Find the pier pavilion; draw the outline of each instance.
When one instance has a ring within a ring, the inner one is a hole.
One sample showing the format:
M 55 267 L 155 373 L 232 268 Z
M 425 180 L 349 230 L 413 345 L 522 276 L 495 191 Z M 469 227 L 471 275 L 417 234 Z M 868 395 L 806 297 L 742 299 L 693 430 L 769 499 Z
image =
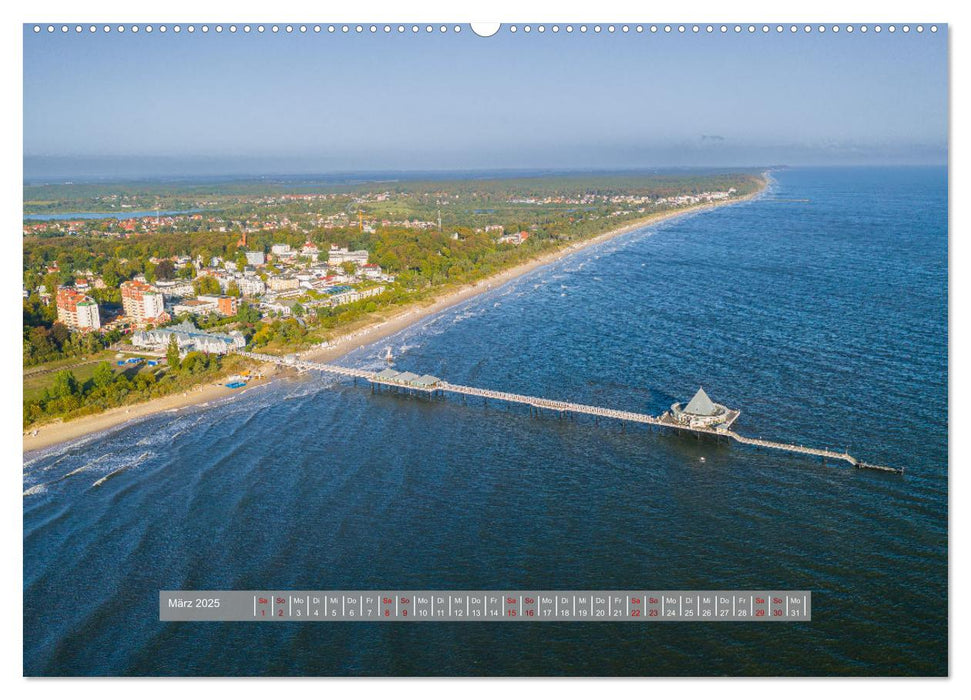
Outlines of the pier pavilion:
M 703 388 L 699 388 L 693 398 L 684 407 L 680 402 L 672 405 L 670 414 L 675 423 L 694 428 L 722 426 L 726 428 L 730 426 L 739 415 L 739 411 L 730 409 L 725 406 L 712 401 Z

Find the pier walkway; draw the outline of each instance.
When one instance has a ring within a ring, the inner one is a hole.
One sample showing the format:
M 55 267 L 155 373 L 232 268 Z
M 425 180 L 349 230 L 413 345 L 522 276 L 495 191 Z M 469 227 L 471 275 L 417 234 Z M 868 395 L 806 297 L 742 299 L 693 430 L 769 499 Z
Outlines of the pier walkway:
M 533 409 L 542 409 L 561 414 L 579 414 L 653 426 L 701 436 L 730 439 L 744 445 L 845 462 L 857 468 L 902 474 L 904 470 L 900 468 L 869 464 L 847 453 L 743 436 L 733 431 L 730 426 L 738 414 L 737 410 L 727 426 L 695 427 L 679 423 L 667 412 L 661 416 L 532 396 L 454 384 L 429 375 L 422 376 L 388 369 L 377 372 L 303 360 L 293 356 L 278 356 L 237 350 L 237 354 L 254 360 L 271 363 L 304 371 L 316 371 L 358 379 L 363 379 L 378 387 L 384 386 L 396 389 L 433 395 L 444 393 L 458 394 L 529 406 Z

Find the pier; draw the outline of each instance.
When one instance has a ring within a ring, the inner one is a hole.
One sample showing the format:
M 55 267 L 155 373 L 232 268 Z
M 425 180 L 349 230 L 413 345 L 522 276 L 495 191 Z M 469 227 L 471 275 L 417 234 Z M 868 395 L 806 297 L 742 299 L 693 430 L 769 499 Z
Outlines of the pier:
M 660 416 L 493 390 L 454 384 L 430 375 L 420 375 L 388 369 L 377 372 L 303 360 L 295 356 L 281 356 L 241 351 L 236 351 L 239 355 L 258 361 L 271 363 L 304 371 L 315 371 L 367 381 L 376 389 L 384 388 L 427 396 L 454 394 L 529 406 L 533 410 L 545 410 L 561 414 L 586 415 L 651 426 L 699 436 L 730 440 L 753 447 L 844 462 L 856 468 L 902 474 L 905 469 L 867 463 L 847 453 L 738 435 L 731 427 L 741 412 L 710 404 L 724 411 L 719 423 L 707 425 L 687 423 L 678 417 L 679 403 Z M 699 396 L 708 401 L 703 391 L 699 391 Z M 684 410 L 690 410 L 697 397 Z

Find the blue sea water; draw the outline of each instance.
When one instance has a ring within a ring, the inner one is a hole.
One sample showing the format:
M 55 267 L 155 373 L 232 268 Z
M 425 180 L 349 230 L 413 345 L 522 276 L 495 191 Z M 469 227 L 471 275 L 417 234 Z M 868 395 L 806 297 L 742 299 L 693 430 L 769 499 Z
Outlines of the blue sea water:
M 944 168 L 780 170 L 765 197 L 642 229 L 554 263 L 342 359 L 345 365 L 379 368 L 390 344 L 398 369 L 438 375 L 453 382 L 658 413 L 703 385 L 714 399 L 740 409 L 739 433 L 844 449 L 868 461 L 907 468 L 904 477 L 856 470 L 843 465 L 583 420 L 535 419 L 524 410 L 457 400 L 427 401 L 377 394 L 348 382 L 310 375 L 247 391 L 228 402 L 155 417 L 79 443 L 24 457 L 24 670 L 27 675 L 447 674 L 518 675 L 943 675 L 947 666 L 947 174 Z M 159 623 L 159 589 L 343 589 L 812 589 L 813 621 L 787 624 L 483 623 Z

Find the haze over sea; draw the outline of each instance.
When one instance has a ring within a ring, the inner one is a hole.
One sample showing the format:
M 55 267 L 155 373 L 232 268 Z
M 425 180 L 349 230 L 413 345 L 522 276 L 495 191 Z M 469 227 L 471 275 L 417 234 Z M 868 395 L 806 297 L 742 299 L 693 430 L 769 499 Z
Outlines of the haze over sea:
M 713 399 L 741 409 L 739 433 L 844 449 L 870 462 L 907 467 L 903 477 L 585 420 L 532 419 L 521 409 L 370 394 L 366 387 L 309 375 L 249 391 L 229 402 L 160 416 L 24 460 L 24 665 L 26 675 L 211 674 L 617 674 L 630 675 L 783 674 L 947 674 L 947 173 L 945 168 L 786 169 L 763 198 L 648 227 L 549 265 L 340 360 L 344 364 L 379 369 L 390 344 L 396 367 L 473 385 L 659 414 L 703 385 Z M 812 623 L 496 623 L 159 623 L 159 589 L 343 589 L 808 589 L 814 592 Z

